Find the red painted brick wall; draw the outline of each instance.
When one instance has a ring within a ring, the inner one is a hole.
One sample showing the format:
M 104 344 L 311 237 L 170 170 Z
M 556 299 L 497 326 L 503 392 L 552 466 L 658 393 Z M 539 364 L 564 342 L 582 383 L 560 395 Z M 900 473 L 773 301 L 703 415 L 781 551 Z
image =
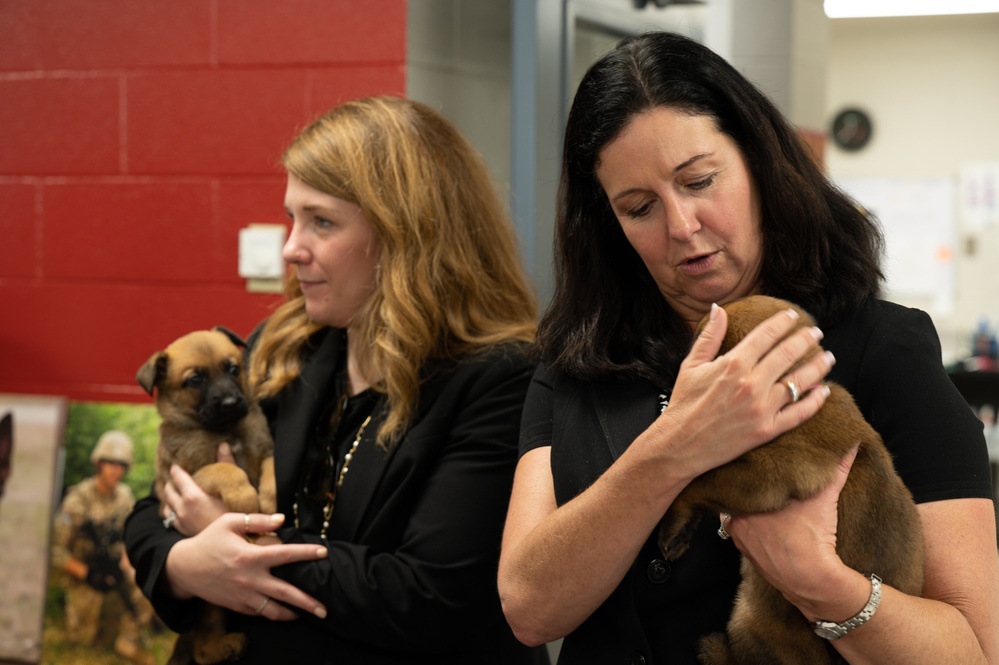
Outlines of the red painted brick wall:
M 135 371 L 153 353 L 186 331 L 222 324 L 246 335 L 272 309 L 276 297 L 248 293 L 237 273 L 238 230 L 251 223 L 283 222 L 283 177 L 277 163 L 282 150 L 300 128 L 319 113 L 343 100 L 372 94 L 405 92 L 406 1 L 396 0 L 3 0 L 0 4 L 0 392 L 66 395 L 75 400 L 148 401 L 135 382 Z

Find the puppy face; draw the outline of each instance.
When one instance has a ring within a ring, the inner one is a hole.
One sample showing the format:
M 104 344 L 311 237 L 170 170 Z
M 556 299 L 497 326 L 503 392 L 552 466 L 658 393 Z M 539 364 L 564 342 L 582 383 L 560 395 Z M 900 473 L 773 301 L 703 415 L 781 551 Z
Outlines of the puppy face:
M 162 351 L 155 353 L 137 371 L 137 382 L 152 396 L 155 388 L 157 406 L 164 420 L 207 429 L 211 431 L 224 431 L 244 417 L 248 413 L 247 386 L 243 370 L 243 355 L 238 342 L 243 341 L 230 332 L 218 327 L 209 331 L 197 331 L 179 338 Z

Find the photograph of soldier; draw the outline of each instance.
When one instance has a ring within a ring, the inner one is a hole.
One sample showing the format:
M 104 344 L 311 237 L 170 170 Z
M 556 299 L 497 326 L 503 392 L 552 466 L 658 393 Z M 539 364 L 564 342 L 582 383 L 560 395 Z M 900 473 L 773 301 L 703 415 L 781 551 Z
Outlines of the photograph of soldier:
M 123 525 L 135 502 L 133 490 L 121 481 L 134 461 L 132 439 L 122 431 L 110 430 L 102 433 L 89 456 L 96 473 L 67 489 L 54 521 L 52 556 L 53 569 L 61 576 L 65 591 L 65 628 L 68 639 L 88 647 L 94 643 L 103 622 L 108 622 L 108 613 L 117 620 L 113 646 L 115 653 L 130 662 L 145 664 L 154 662 L 151 654 L 144 648 L 140 635 L 140 627 L 149 621 L 153 611 L 134 583 L 134 573 L 125 556 L 122 540 Z

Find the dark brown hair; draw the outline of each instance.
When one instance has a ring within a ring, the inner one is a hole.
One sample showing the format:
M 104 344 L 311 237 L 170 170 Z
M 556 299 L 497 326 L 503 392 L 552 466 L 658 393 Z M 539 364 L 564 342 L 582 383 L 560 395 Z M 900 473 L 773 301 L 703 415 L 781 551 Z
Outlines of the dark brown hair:
M 741 150 L 759 192 L 763 236 L 761 286 L 764 293 L 792 301 L 812 313 L 821 326 L 835 322 L 846 310 L 880 293 L 883 238 L 875 221 L 824 176 L 793 128 L 771 101 L 725 60 L 701 44 L 680 35 L 658 32 L 626 39 L 590 67 L 579 86 L 569 114 L 564 141 L 562 172 L 558 196 L 555 250 L 555 288 L 552 303 L 541 320 L 537 349 L 543 361 L 579 378 L 643 377 L 661 384 L 671 383 L 692 342 L 689 327 L 669 306 L 622 232 L 595 174 L 599 153 L 637 115 L 660 106 L 713 118 L 719 130 L 730 136 Z

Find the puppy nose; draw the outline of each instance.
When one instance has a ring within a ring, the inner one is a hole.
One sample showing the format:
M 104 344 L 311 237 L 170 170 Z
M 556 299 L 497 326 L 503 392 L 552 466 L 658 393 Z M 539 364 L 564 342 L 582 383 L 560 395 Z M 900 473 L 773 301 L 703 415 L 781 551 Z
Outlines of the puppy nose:
M 237 397 L 233 396 L 226 396 L 221 400 L 221 405 L 224 409 L 228 409 L 232 408 L 237 405 L 239 401 Z

